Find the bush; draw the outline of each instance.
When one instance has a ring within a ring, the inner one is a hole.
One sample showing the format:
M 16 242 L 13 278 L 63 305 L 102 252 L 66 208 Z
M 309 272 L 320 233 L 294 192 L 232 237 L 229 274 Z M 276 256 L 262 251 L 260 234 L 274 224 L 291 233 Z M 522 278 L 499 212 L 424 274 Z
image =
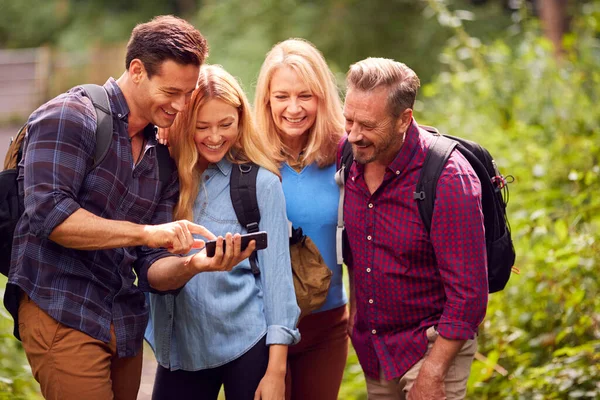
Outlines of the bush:
M 15 400 L 38 399 L 40 398 L 38 391 L 39 386 L 32 376 L 30 368 L 25 356 L 20 342 L 15 339 L 12 333 L 13 327 L 13 320 L 4 308 L 0 305 L 0 400 Z M 0 298 L 3 298 L 4 290 L 6 283 L 6 278 L 0 275 Z
M 573 32 L 565 38 L 568 56 L 558 61 L 553 58 L 551 46 L 541 35 L 536 25 L 527 26 L 519 45 L 510 47 L 500 40 L 487 46 L 465 35 L 462 29 L 441 57 L 449 69 L 422 90 L 421 122 L 437 126 L 443 131 L 475 140 L 489 149 L 496 158 L 501 171 L 513 175 L 515 181 L 510 187 L 509 216 L 517 252 L 517 266 L 522 273 L 512 277 L 505 291 L 491 296 L 487 316 L 480 333 L 480 360 L 473 364 L 469 394 L 474 399 L 535 399 L 600 398 L 600 281 L 596 267 L 600 261 L 599 227 L 600 223 L 600 108 L 595 106 L 600 98 L 600 42 L 597 37 L 600 24 L 600 1 L 584 3 L 572 21 Z

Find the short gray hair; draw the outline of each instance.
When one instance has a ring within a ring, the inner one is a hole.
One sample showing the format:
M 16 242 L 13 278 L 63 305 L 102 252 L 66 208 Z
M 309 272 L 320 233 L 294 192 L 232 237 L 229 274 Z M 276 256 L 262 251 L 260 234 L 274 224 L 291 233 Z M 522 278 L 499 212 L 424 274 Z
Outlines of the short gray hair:
M 348 89 L 355 89 L 363 91 L 371 91 L 383 86 L 389 88 L 388 102 L 388 106 L 391 113 L 397 119 L 406 108 L 413 108 L 418 89 L 420 86 L 420 80 L 414 71 L 403 63 L 391 59 L 370 57 L 361 61 L 357 62 L 350 66 L 346 79 Z

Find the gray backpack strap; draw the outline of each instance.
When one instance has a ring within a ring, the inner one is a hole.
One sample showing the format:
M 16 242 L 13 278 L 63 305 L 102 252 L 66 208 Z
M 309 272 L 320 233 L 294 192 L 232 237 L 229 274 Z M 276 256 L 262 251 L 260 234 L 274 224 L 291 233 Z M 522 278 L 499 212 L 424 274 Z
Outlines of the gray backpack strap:
M 108 95 L 104 87 L 93 84 L 85 84 L 81 86 L 86 93 L 87 97 L 91 100 L 95 108 L 97 117 L 96 144 L 94 159 L 94 161 L 90 171 L 97 167 L 102 161 L 109 151 L 113 132 L 113 122 L 111 109 Z
M 337 170 L 335 174 L 335 180 L 339 188 L 338 216 L 336 234 L 336 262 L 341 265 L 343 261 L 345 249 L 344 248 L 344 232 L 345 228 L 343 216 L 343 210 L 345 195 L 345 183 L 349 175 L 350 169 L 353 162 L 353 154 L 351 145 L 346 138 L 343 144 L 341 151 L 338 151 L 336 166 Z
M 437 183 L 442 171 L 452 152 L 457 145 L 457 142 L 443 136 L 436 132 L 428 150 L 426 156 L 413 197 L 418 203 L 418 209 L 427 232 L 430 232 L 434 206 Z

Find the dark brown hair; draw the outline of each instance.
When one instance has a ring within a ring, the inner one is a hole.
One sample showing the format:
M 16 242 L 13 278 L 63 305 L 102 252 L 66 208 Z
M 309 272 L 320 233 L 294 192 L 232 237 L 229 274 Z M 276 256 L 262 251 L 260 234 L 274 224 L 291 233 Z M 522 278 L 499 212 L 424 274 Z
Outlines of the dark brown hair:
M 126 59 L 126 69 L 128 69 L 132 60 L 137 59 L 141 60 L 147 72 L 149 78 L 159 72 L 160 65 L 168 59 L 182 65 L 193 65 L 200 66 L 208 55 L 208 46 L 206 40 L 198 30 L 188 22 L 180 18 L 170 15 L 156 16 L 150 21 L 136 26 L 133 30 L 127 46 Z

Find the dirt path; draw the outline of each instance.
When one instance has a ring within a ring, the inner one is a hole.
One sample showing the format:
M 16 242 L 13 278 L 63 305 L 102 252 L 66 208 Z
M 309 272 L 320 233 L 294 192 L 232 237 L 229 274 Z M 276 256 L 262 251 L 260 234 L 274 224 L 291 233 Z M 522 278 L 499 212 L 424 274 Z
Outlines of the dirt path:
M 151 400 L 152 391 L 153 387 L 155 374 L 157 365 L 154 355 L 150 347 L 144 342 L 144 355 L 142 373 L 140 388 L 138 394 L 138 400 Z

